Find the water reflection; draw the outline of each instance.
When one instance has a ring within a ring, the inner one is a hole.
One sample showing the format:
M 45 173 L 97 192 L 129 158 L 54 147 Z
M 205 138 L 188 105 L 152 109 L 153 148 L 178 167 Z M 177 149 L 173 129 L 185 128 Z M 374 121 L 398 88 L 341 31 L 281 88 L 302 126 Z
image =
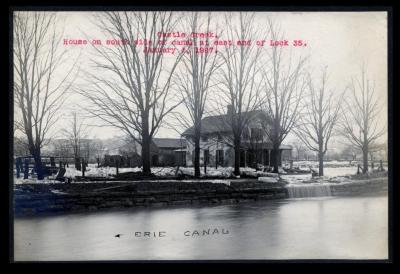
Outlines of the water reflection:
M 16 260 L 127 260 L 138 259 L 142 260 L 161 259 L 383 259 L 387 258 L 387 214 L 387 197 L 349 197 L 343 198 L 333 197 L 293 199 L 211 207 L 127 210 L 30 218 L 15 219 L 14 244 Z M 184 236 L 185 231 L 199 231 L 216 228 L 229 230 L 229 234 L 219 234 L 200 236 Z M 165 237 L 134 237 L 134 232 L 165 232 Z M 118 233 L 123 235 L 119 238 L 113 237 Z

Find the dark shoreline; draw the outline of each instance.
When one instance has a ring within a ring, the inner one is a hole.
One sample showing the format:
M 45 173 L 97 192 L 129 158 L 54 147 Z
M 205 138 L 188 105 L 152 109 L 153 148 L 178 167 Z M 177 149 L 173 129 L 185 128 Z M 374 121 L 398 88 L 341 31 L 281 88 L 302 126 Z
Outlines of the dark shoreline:
M 91 212 L 106 209 L 134 208 L 184 206 L 204 206 L 229 204 L 289 198 L 289 193 L 285 183 L 271 183 L 259 182 L 253 178 L 243 180 L 232 180 L 230 185 L 205 180 L 200 182 L 196 181 L 129 181 L 109 182 L 79 183 L 65 184 L 61 183 L 47 184 L 22 184 L 14 186 L 14 213 L 16 217 L 82 212 Z M 388 177 L 355 181 L 345 184 L 331 184 L 332 196 L 350 196 L 379 193 L 387 193 Z

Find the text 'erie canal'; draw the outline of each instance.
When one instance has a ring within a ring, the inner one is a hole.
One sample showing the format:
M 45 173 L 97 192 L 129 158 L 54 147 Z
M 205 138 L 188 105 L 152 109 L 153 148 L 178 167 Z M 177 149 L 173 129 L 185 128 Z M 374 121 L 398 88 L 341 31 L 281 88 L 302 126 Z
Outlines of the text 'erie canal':
M 206 229 L 186 230 L 182 231 L 181 235 L 185 237 L 197 237 L 210 236 L 225 235 L 230 234 L 229 230 L 225 228 L 208 228 Z M 168 236 L 168 235 L 167 231 L 150 231 L 144 232 L 140 231 L 136 231 L 130 235 L 126 235 L 127 237 L 132 236 L 135 238 L 163 238 Z M 119 234 L 115 235 L 115 237 L 120 238 L 125 235 L 123 234 Z

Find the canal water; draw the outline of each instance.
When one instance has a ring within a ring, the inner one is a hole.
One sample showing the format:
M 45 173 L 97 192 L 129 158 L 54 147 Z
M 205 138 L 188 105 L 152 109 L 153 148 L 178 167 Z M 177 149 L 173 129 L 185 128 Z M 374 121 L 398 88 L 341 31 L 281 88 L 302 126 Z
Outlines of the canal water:
M 14 250 L 15 260 L 43 260 L 47 261 L 80 260 L 187 260 L 264 259 L 388 259 L 388 196 L 370 196 L 368 197 L 322 197 L 279 200 L 210 207 L 183 207 L 156 209 L 132 209 L 28 218 L 15 218 L 14 223 Z

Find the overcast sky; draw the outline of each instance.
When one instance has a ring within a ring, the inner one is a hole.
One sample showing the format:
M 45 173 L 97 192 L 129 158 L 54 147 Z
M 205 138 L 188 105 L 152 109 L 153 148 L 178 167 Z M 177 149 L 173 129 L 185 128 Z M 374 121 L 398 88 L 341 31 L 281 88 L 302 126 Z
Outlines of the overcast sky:
M 308 68 L 313 75 L 319 75 L 321 70 L 327 65 L 329 75 L 328 84 L 329 88 L 340 94 L 351 78 L 359 75 L 361 65 L 365 62 L 369 77 L 376 82 L 376 90 L 379 94 L 380 101 L 383 107 L 381 117 L 382 122 L 387 124 L 386 115 L 387 107 L 387 17 L 385 12 L 277 12 L 270 13 L 266 12 L 257 12 L 256 23 L 262 30 L 266 29 L 266 18 L 268 17 L 279 23 L 287 40 L 301 39 L 307 43 L 307 47 L 296 49 L 296 54 L 309 56 Z M 64 38 L 75 39 L 85 38 L 84 34 L 101 39 L 109 38 L 101 35 L 93 24 L 93 13 L 85 12 L 61 12 L 62 21 L 60 27 L 64 27 Z M 63 126 L 71 109 L 78 109 L 83 115 L 85 102 L 79 96 L 71 96 L 68 105 L 64 108 L 65 114 L 64 118 L 58 123 L 58 127 Z M 108 138 L 122 134 L 117 129 L 100 127 L 92 127 L 91 135 L 100 138 Z M 81 54 L 80 58 L 81 66 L 86 69 L 90 52 L 90 46 L 76 46 L 70 49 Z M 158 132 L 157 137 L 179 137 L 178 131 L 163 128 Z M 89 125 L 99 125 L 101 121 L 85 120 Z M 215 19 L 222 18 L 222 12 L 214 12 Z M 85 75 L 81 74 L 77 82 L 84 79 Z

